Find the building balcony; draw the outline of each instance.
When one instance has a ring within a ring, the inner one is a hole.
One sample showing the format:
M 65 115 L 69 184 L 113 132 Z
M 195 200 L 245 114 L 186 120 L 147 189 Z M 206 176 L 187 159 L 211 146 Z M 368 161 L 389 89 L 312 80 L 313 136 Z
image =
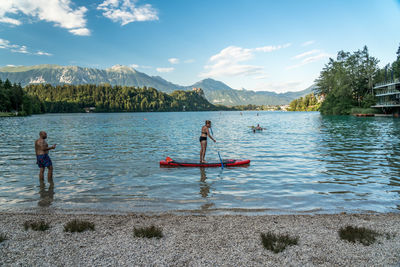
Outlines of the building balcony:
M 372 88 L 375 89 L 387 87 L 393 85 L 400 84 L 400 79 L 398 78 L 396 78 L 390 81 L 383 82 L 375 84 L 376 85 Z

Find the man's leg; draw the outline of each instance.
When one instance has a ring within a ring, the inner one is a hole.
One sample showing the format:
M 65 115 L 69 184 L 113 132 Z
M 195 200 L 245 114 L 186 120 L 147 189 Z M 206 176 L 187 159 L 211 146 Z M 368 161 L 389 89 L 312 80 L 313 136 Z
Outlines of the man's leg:
M 49 166 L 48 169 L 48 181 L 49 183 L 53 183 L 53 166 Z
M 39 176 L 39 180 L 42 181 L 44 180 L 44 174 L 45 168 L 43 167 L 40 168 Z

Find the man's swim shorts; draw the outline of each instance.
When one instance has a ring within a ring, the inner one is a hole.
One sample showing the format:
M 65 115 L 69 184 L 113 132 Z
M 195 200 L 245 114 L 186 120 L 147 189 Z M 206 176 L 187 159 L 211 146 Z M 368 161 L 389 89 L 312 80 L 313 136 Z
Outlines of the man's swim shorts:
M 37 163 L 39 168 L 49 167 L 52 166 L 52 162 L 48 154 L 45 154 L 41 155 L 37 155 Z

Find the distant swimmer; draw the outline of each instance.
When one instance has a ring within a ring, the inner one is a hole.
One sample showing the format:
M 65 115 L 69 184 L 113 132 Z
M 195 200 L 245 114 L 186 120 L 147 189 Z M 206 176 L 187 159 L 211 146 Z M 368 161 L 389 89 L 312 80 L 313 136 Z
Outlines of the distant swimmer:
M 265 129 L 261 127 L 260 126 L 258 123 L 256 127 L 252 126 L 252 129 L 254 133 L 257 131 L 261 131 Z
M 206 161 L 204 160 L 206 152 L 207 146 L 207 137 L 210 137 L 215 143 L 216 141 L 211 135 L 209 131 L 209 129 L 211 126 L 211 121 L 207 120 L 206 119 L 204 127 L 203 125 L 201 129 L 201 135 L 199 139 L 201 145 L 200 154 L 200 163 L 206 163 Z
M 53 169 L 52 162 L 48 154 L 49 150 L 55 149 L 56 148 L 56 144 L 52 145 L 54 146 L 49 147 L 45 139 L 47 138 L 47 133 L 43 131 L 42 130 L 39 134 L 40 138 L 35 141 L 35 151 L 37 160 L 37 164 L 40 169 L 39 178 L 40 182 L 44 180 L 44 174 L 46 166 L 48 169 L 48 181 L 49 183 L 53 183 Z

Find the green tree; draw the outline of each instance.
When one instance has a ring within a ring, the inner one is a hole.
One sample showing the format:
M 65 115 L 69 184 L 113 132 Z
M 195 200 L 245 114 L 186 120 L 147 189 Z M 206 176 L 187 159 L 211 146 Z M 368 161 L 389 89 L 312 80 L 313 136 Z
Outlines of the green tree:
M 320 110 L 322 114 L 349 114 L 352 107 L 362 107 L 366 99 L 371 100 L 372 89 L 375 78 L 379 75 L 378 61 L 376 58 L 369 56 L 368 49 L 365 45 L 363 49 L 352 53 L 341 51 L 338 52 L 336 60 L 330 59 L 321 72 L 319 77 L 316 81 L 317 85 L 317 93 L 325 97 L 325 99 L 321 106 Z

